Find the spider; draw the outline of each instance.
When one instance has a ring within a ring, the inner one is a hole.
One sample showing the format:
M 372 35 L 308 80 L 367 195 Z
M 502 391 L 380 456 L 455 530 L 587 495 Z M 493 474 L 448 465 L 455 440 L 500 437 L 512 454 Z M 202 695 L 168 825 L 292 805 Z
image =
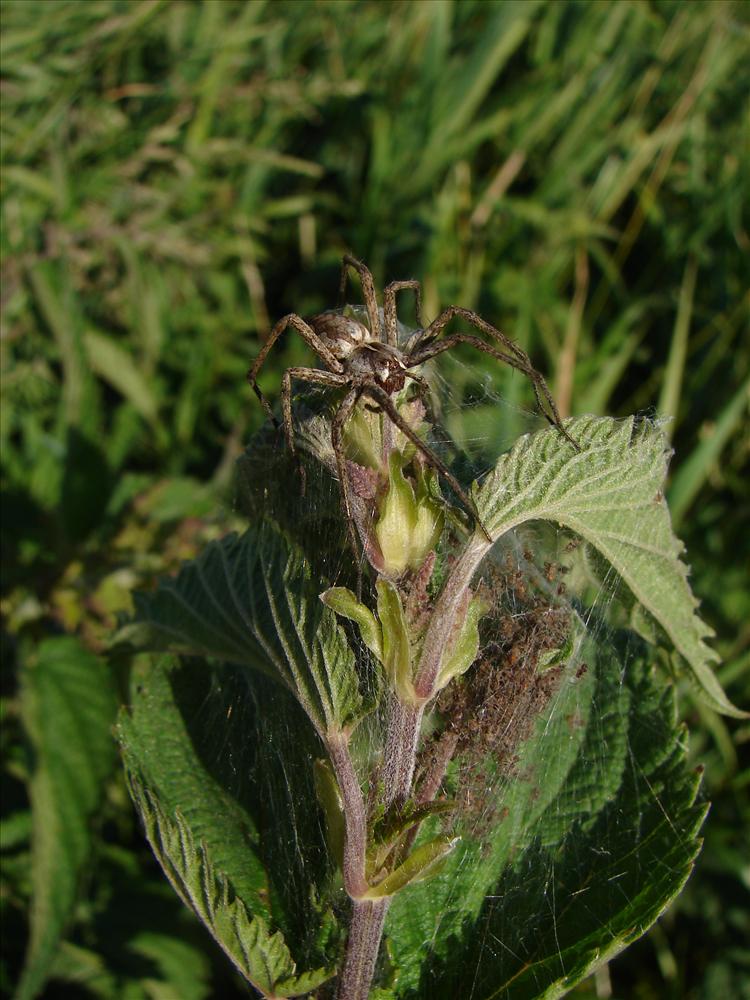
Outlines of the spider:
M 382 313 L 378 306 L 373 276 L 365 264 L 348 254 L 343 257 L 339 295 L 343 302 L 350 267 L 359 275 L 365 302 L 367 324 L 340 311 L 328 310 L 305 320 L 294 312 L 283 317 L 275 325 L 246 377 L 271 420 L 278 428 L 278 422 L 257 383 L 258 374 L 275 343 L 289 326 L 298 332 L 327 368 L 289 367 L 282 375 L 281 401 L 284 433 L 291 455 L 296 456 L 292 415 L 292 379 L 346 390 L 331 423 L 331 439 L 340 485 L 342 506 L 353 551 L 357 551 L 352 515 L 352 499 L 343 441 L 344 427 L 360 400 L 367 400 L 412 442 L 424 458 L 449 485 L 489 541 L 474 504 L 439 456 L 422 439 L 398 411 L 392 397 L 411 379 L 423 394 L 428 386 L 417 371 L 425 362 L 460 344 L 468 344 L 525 374 L 531 381 L 540 411 L 577 450 L 578 446 L 565 429 L 543 376 L 533 367 L 526 352 L 472 310 L 450 305 L 426 327 L 421 316 L 421 287 L 417 280 L 393 281 L 384 288 Z M 399 347 L 396 294 L 406 289 L 415 292 L 417 329 L 403 347 Z M 438 339 L 453 318 L 459 317 L 500 345 L 496 347 L 475 335 L 457 333 Z

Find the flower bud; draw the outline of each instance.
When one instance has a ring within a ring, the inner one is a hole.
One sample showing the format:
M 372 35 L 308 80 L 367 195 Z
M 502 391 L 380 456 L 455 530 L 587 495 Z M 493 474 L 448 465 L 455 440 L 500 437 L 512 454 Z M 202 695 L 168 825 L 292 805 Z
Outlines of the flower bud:
M 374 529 L 374 534 L 383 557 L 383 574 L 390 577 L 398 577 L 408 569 L 416 569 L 422 564 L 428 553 L 435 548 L 442 532 L 444 517 L 442 506 L 431 496 L 426 473 L 418 476 L 416 494 L 403 472 L 404 458 L 398 451 L 392 451 L 389 457 L 389 477 L 388 488 L 380 507 L 380 515 Z

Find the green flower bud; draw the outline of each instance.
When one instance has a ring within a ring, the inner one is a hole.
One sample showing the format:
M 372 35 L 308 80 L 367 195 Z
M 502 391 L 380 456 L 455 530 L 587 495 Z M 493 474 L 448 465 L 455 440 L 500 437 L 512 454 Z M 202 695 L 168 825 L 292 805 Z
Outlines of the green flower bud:
M 389 481 L 388 490 L 381 504 L 380 516 L 375 526 L 374 534 L 383 557 L 383 572 L 386 576 L 397 577 L 409 569 L 416 569 L 422 564 L 428 553 L 436 547 L 443 529 L 444 516 L 442 506 L 430 495 L 428 478 L 424 475 L 418 476 L 416 494 L 403 472 L 404 457 L 394 450 L 389 457 Z
M 382 415 L 370 411 L 362 406 L 357 406 L 345 425 L 344 432 L 345 451 L 348 458 L 360 465 L 376 470 L 380 468 L 382 460 L 382 438 L 380 421 Z

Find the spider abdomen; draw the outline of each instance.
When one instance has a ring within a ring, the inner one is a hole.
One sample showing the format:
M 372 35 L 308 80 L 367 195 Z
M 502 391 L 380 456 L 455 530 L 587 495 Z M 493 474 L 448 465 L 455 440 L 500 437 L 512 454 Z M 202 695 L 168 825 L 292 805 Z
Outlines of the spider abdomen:
M 349 359 L 357 348 L 371 339 L 370 331 L 360 322 L 338 311 L 327 311 L 313 317 L 309 321 L 310 326 L 337 358 L 342 361 Z

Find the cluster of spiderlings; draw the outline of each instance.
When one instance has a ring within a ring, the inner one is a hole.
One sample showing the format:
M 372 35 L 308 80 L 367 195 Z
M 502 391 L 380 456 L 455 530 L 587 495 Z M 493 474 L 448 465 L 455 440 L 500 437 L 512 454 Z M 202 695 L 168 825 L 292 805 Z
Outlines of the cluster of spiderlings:
M 539 667 L 545 653 L 564 647 L 571 627 L 571 611 L 557 593 L 552 596 L 532 581 L 534 574 L 509 562 L 491 569 L 485 582 L 495 609 L 483 622 L 483 650 L 471 670 L 441 693 L 435 705 L 442 724 L 424 750 L 420 762 L 420 772 L 427 774 L 451 755 L 461 775 L 453 793 L 457 799 L 456 822 L 468 822 L 477 835 L 477 822 L 488 824 L 497 820 L 489 806 L 485 790 L 498 780 L 512 775 L 531 781 L 534 776 L 517 774 L 518 748 L 531 734 L 535 723 L 556 691 L 564 668 L 560 665 L 544 670 Z M 555 580 L 563 568 L 548 562 L 535 576 L 549 583 Z

